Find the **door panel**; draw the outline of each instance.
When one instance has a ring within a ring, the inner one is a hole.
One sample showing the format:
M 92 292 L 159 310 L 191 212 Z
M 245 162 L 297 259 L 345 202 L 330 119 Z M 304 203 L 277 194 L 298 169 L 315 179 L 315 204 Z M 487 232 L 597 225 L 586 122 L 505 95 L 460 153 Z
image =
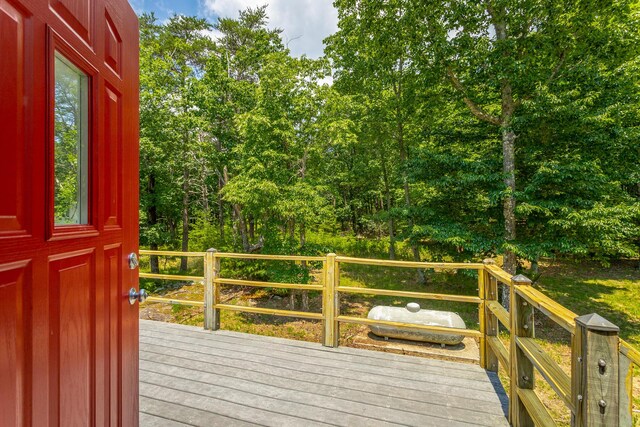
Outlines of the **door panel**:
M 30 306 L 24 302 L 29 300 L 31 293 L 31 270 L 29 261 L 21 261 L 0 266 L 0 325 L 5 325 L 0 330 L 0 345 L 3 350 L 0 354 L 0 377 L 6 385 L 0 389 L 0 414 L 8 415 L 9 425 L 22 425 L 26 420 L 28 405 L 28 394 L 30 386 L 28 375 L 28 356 L 26 350 L 28 346 L 30 323 Z
M 138 19 L 125 0 L 0 0 L 0 132 L 0 242 L 0 427 L 135 426 L 138 421 L 138 306 L 128 305 L 128 288 L 137 287 L 139 273 L 128 268 L 127 254 L 138 251 Z M 76 221 L 82 224 L 55 224 L 54 209 L 56 129 L 54 125 L 56 51 L 88 75 L 86 103 L 88 112 L 85 122 L 87 133 L 87 215 Z
M 119 227 L 121 218 L 120 209 L 122 205 L 121 177 L 120 172 L 122 168 L 121 147 L 122 142 L 121 115 L 121 97 L 115 89 L 105 83 L 104 99 L 105 117 L 105 129 L 104 152 L 103 157 L 105 170 L 104 175 L 103 199 L 105 208 L 104 215 L 105 221 L 104 228 Z
M 24 169 L 26 151 L 25 128 L 25 110 L 24 106 L 25 92 L 24 78 L 25 74 L 25 51 L 27 47 L 25 37 L 25 13 L 4 0 L 0 0 L 0 36 L 6 43 L 14 46 L 12 50 L 2 51 L 2 59 L 0 63 L 0 75 L 4 81 L 0 90 L 0 116 L 3 122 L 11 125 L 2 127 L 2 138 L 13 142 L 3 147 L 3 152 L 0 158 L 0 201 L 0 235 L 9 235 L 24 234 L 29 233 L 26 214 L 28 200 L 25 196 L 28 181 L 26 176 L 28 172 Z
M 119 374 L 121 365 L 120 360 L 120 356 L 121 352 L 119 335 L 120 325 L 120 311 L 117 302 L 120 295 L 120 289 L 119 285 L 122 281 L 121 267 L 122 251 L 121 245 L 118 244 L 105 247 L 104 254 L 105 265 L 104 272 L 105 290 L 107 295 L 109 304 L 106 308 L 105 317 L 105 324 L 107 327 L 105 334 L 107 338 L 105 361 L 105 386 L 106 396 L 105 401 L 111 402 L 105 406 L 105 425 L 117 426 L 119 421 L 119 404 L 120 386 L 117 380 L 121 375 Z
M 53 400 L 53 411 L 58 413 L 57 418 L 62 426 L 82 426 L 91 425 L 92 415 L 92 396 L 94 363 L 93 346 L 95 339 L 95 306 L 93 297 L 95 280 L 95 259 L 93 249 L 69 254 L 56 255 L 49 265 L 50 312 L 50 348 L 49 355 L 51 362 L 50 376 L 51 396 L 58 398 Z
M 59 17 L 84 41 L 90 45 L 91 37 L 91 22 L 93 17 L 92 6 L 95 2 L 88 0 L 51 0 L 51 9 L 56 12 Z
M 122 40 L 116 27 L 109 13 L 105 11 L 105 63 L 118 75 L 120 75 L 121 61 Z

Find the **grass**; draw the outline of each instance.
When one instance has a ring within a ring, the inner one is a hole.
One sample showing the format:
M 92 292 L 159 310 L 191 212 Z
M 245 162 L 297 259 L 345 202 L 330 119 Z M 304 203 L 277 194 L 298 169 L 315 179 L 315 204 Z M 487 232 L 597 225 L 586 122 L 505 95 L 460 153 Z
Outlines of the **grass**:
M 637 262 L 622 262 L 606 268 L 594 264 L 565 262 L 561 263 L 547 263 L 544 267 L 542 275 L 536 285 L 540 290 L 561 304 L 580 315 L 596 312 L 620 327 L 620 336 L 635 346 L 640 348 L 640 271 L 636 268 Z
M 593 313 L 597 313 L 620 327 L 620 336 L 634 346 L 640 349 L 640 272 L 637 268 L 637 261 L 618 262 L 609 267 L 603 267 L 595 263 L 559 262 L 549 261 L 541 264 L 541 275 L 534 285 L 542 292 L 579 315 Z M 553 323 L 540 313 L 536 313 L 536 334 L 539 343 L 566 373 L 570 373 L 570 359 L 571 353 L 569 333 Z M 570 415 L 560 400 L 544 381 L 538 380 L 536 386 L 539 394 L 554 417 L 562 425 L 570 426 Z M 635 411 L 640 410 L 640 369 L 636 368 L 634 372 L 633 393 Z M 640 413 L 635 412 L 633 425 L 640 426 Z
M 637 268 L 637 262 L 621 262 L 606 268 L 592 263 L 548 261 L 540 264 L 541 275 L 533 284 L 541 291 L 579 315 L 596 312 L 619 326 L 621 337 L 640 349 L 640 272 Z M 415 291 L 462 295 L 477 295 L 477 275 L 473 272 L 444 270 L 428 274 L 428 285 L 417 285 L 415 269 L 411 269 L 343 264 L 341 270 L 341 285 L 355 287 Z M 322 322 L 231 311 L 221 311 L 221 327 L 226 330 L 316 342 L 320 342 L 322 334 Z M 537 312 L 535 325 L 538 342 L 566 372 L 570 372 L 570 335 L 542 314 Z M 284 309 L 291 309 L 287 292 L 236 286 L 228 286 L 222 290 L 222 302 L 232 304 Z M 153 304 L 146 304 L 140 316 L 154 319 L 203 326 L 202 308 Z M 404 306 L 410 300 L 402 298 L 348 294 L 341 296 L 341 309 L 344 314 L 364 317 L 374 305 Z M 202 284 L 188 284 L 177 282 L 141 280 L 142 285 L 156 294 L 174 298 L 202 301 L 204 290 Z M 570 426 L 570 413 L 552 389 L 537 374 L 536 389 L 541 399 L 560 425 Z M 458 312 L 470 329 L 478 329 L 478 312 L 475 304 L 431 300 L 420 302 L 423 308 Z M 365 336 L 369 328 L 359 325 L 341 325 L 341 345 L 352 345 L 358 337 Z M 178 274 L 178 258 L 167 258 L 161 262 L 161 272 L 169 274 Z M 321 298 L 319 293 L 309 292 L 309 311 L 321 312 Z M 636 369 L 634 384 L 634 408 L 640 410 L 640 371 Z M 202 275 L 202 259 L 190 258 L 188 274 Z M 351 248 L 362 245 L 370 257 L 379 249 L 378 245 L 350 241 Z M 223 277 L 242 277 L 241 270 L 223 266 Z M 310 277 L 311 283 L 320 283 L 320 274 L 316 269 Z M 143 257 L 141 267 L 148 272 L 148 258 Z M 267 274 L 258 265 L 252 274 Z M 503 371 L 500 376 L 507 388 L 509 383 Z M 640 414 L 636 414 L 635 425 L 640 426 Z M 300 310 L 299 302 L 295 309 Z

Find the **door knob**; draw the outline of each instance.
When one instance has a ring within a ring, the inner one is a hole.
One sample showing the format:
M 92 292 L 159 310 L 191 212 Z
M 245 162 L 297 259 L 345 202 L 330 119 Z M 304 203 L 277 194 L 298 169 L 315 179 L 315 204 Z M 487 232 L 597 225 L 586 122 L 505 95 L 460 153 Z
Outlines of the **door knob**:
M 134 305 L 136 301 L 140 302 L 141 303 L 145 302 L 148 296 L 148 294 L 145 289 L 139 289 L 141 290 L 137 292 L 135 288 L 131 288 L 129 292 L 129 304 Z
M 134 269 L 138 267 L 139 263 L 138 258 L 135 252 L 133 252 L 128 255 L 128 264 L 130 269 Z

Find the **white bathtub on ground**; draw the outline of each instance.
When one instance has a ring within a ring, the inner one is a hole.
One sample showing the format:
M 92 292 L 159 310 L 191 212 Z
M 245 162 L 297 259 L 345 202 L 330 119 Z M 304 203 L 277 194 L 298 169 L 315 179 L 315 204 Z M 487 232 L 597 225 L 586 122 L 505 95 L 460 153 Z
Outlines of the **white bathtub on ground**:
M 466 325 L 463 319 L 456 313 L 443 311 L 423 309 L 416 303 L 410 303 L 405 307 L 376 306 L 371 309 L 368 314 L 368 319 L 408 323 L 419 325 L 436 326 L 466 329 Z M 457 345 L 463 341 L 464 336 L 453 333 L 433 332 L 429 331 L 382 325 L 378 326 L 371 324 L 370 329 L 373 334 L 384 337 L 416 341 L 436 343 L 446 345 Z

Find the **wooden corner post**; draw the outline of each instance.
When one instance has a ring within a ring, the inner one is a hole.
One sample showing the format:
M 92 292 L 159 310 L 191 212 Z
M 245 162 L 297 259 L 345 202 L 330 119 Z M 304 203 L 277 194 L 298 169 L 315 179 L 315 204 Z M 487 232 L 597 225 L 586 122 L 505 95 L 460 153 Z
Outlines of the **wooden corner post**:
M 534 323 L 534 311 L 532 306 L 522 297 L 517 292 L 517 287 L 531 286 L 532 280 L 521 274 L 511 278 L 510 301 L 511 335 L 510 346 L 511 369 L 510 376 L 510 421 L 512 426 L 534 426 L 533 420 L 522 401 L 520 394 L 534 388 L 534 371 L 533 364 L 518 346 L 518 338 L 535 338 Z
M 337 347 L 339 343 L 339 325 L 335 318 L 339 315 L 338 295 L 336 288 L 339 282 L 339 267 L 336 261 L 336 253 L 329 253 L 326 258 L 324 281 L 323 304 L 324 325 L 323 338 L 323 345 L 329 347 Z
M 478 271 L 478 287 L 479 295 L 482 301 L 479 307 L 479 322 L 481 335 L 480 340 L 480 366 L 484 369 L 494 372 L 498 372 L 498 360 L 497 356 L 489 344 L 487 337 L 492 336 L 497 338 L 498 332 L 498 319 L 487 306 L 487 301 L 497 301 L 497 281 L 491 277 L 486 268 L 483 268 Z M 485 265 L 495 264 L 494 259 L 486 259 L 482 262 Z
M 575 410 L 572 414 L 572 426 L 579 427 L 587 426 L 616 427 L 620 426 L 619 415 L 619 328 L 609 321 L 594 313 L 575 318 L 576 328 L 572 348 L 572 396 Z
M 206 251 L 204 259 L 205 275 L 204 315 L 204 326 L 205 330 L 210 330 L 214 331 L 220 328 L 219 310 L 215 307 L 219 302 L 219 284 L 215 283 L 216 278 L 218 278 L 220 267 L 220 259 L 216 255 L 216 249 L 211 248 Z

